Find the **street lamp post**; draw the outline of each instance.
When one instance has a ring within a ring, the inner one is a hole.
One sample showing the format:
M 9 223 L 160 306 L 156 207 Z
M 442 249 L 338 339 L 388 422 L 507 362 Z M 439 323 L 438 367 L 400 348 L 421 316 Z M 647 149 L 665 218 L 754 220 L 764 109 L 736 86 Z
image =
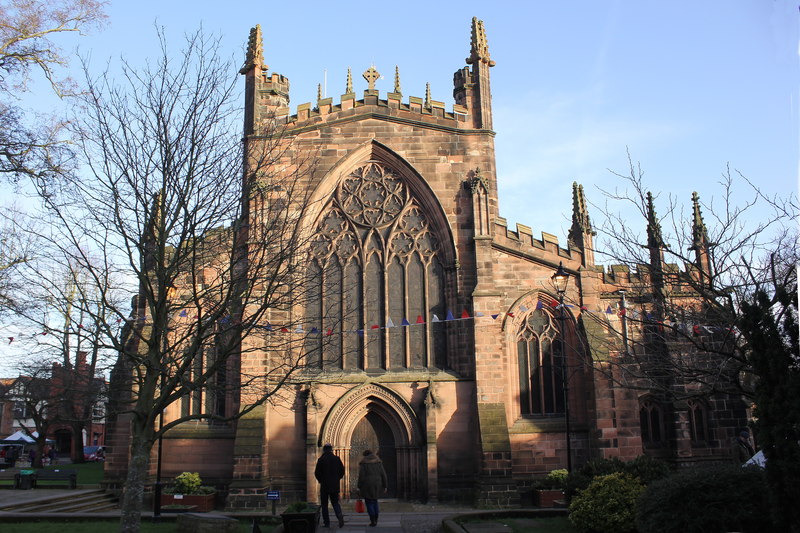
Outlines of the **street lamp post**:
M 153 516 L 154 520 L 157 521 L 161 518 L 161 503 L 162 485 L 161 481 L 162 459 L 162 453 L 163 435 L 158 436 L 157 450 L 156 479 L 154 489 Z M 164 414 L 162 409 L 159 415 L 159 432 L 163 426 L 163 420 Z
M 563 394 L 564 400 L 565 426 L 567 462 L 567 470 L 570 474 L 572 470 L 571 436 L 570 427 L 569 394 L 569 376 L 567 360 L 567 348 L 565 336 L 566 332 L 565 325 L 564 297 L 569 279 L 569 274 L 563 269 L 563 262 L 560 262 L 558 269 L 553 275 L 552 279 L 559 297 L 559 304 L 560 311 L 559 315 L 561 335 L 562 375 Z

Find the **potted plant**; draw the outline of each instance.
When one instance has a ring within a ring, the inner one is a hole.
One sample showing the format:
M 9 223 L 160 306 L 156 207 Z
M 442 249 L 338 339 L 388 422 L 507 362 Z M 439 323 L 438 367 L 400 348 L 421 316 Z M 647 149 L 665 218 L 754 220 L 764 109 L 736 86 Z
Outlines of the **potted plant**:
M 568 473 L 566 469 L 559 469 L 551 471 L 546 477 L 537 480 L 533 482 L 534 502 L 536 506 L 552 508 L 556 506 L 559 501 L 564 500 L 564 492 L 566 485 Z
M 161 502 L 162 508 L 165 506 L 194 506 L 198 512 L 205 512 L 212 511 L 214 507 L 216 491 L 213 487 L 203 486 L 199 473 L 193 472 L 183 472 L 173 480 L 172 486 L 165 489 L 161 497 Z
M 304 502 L 297 502 L 288 506 L 281 515 L 285 533 L 314 533 L 318 524 L 321 510 L 320 506 Z

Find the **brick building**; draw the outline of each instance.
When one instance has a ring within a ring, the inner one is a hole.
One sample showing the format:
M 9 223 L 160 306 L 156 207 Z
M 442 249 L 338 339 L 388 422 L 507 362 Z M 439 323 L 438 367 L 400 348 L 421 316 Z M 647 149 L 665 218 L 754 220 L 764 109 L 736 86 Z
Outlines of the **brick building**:
M 372 66 L 363 73 L 368 88 L 356 93 L 350 73 L 341 99 L 319 98 L 316 104 L 300 104 L 293 115 L 289 106 L 289 80 L 265 66 L 260 27 L 252 29 L 242 74 L 246 77 L 245 132 L 251 154 L 265 141 L 258 133 L 259 124 L 275 120 L 283 126 L 287 157 L 315 161 L 308 183 L 315 207 L 307 228 L 316 234 L 308 266 L 322 282 L 305 312 L 308 318 L 337 324 L 332 340 L 311 349 L 321 354 L 317 370 L 307 383 L 226 428 L 193 423 L 170 431 L 163 442 L 163 467 L 167 478 L 184 470 L 199 471 L 204 479 L 228 486 L 228 507 L 263 506 L 263 489 L 281 490 L 284 500 L 317 500 L 313 466 L 325 442 L 331 442 L 347 467 L 342 494 L 354 494 L 358 454 L 367 447 L 379 450 L 390 479 L 389 498 L 435 501 L 470 500 L 485 505 L 515 505 L 534 477 L 567 465 L 567 420 L 572 465 L 594 457 L 633 458 L 644 453 L 683 463 L 698 460 L 726 460 L 734 430 L 747 422 L 745 406 L 738 398 L 724 396 L 670 403 L 639 389 L 622 387 L 614 377 L 629 337 L 649 335 L 640 323 L 627 323 L 627 304 L 638 314 L 653 311 L 636 293 L 659 280 L 651 270 L 605 269 L 594 264 L 593 233 L 582 188 L 573 185 L 572 226 L 565 246 L 553 234 L 534 235 L 528 226 L 507 227 L 498 204 L 490 82 L 491 60 L 483 23 L 473 18 L 468 63 L 454 73 L 454 104 L 411 96 L 404 99 L 396 72 L 393 92 L 381 93 L 374 84 L 380 75 Z M 560 265 L 570 276 L 562 307 L 552 279 Z M 241 367 L 258 366 L 266 357 L 252 351 L 242 356 Z M 680 275 L 694 275 L 703 268 L 703 239 L 697 245 L 698 262 Z M 124 431 L 108 438 L 116 454 L 124 443 Z M 254 223 L 260 214 L 257 206 L 244 206 Z M 125 464 L 108 462 L 109 476 Z M 653 240 L 653 256 L 658 263 L 660 242 Z

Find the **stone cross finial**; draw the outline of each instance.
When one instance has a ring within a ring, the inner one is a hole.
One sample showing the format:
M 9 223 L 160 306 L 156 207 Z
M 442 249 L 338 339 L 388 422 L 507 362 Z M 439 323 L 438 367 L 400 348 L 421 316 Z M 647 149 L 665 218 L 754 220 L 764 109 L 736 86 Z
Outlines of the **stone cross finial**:
M 374 66 L 370 66 L 370 68 L 366 70 L 363 74 L 364 79 L 368 82 L 368 91 L 372 92 L 375 91 L 375 82 L 381 77 L 379 72 L 375 68 Z

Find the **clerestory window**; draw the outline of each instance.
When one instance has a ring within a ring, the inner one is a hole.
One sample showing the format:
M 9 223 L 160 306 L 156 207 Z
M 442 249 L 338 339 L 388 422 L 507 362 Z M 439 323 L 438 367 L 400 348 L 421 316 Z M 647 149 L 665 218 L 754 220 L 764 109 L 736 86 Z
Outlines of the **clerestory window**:
M 446 363 L 447 340 L 444 325 L 436 320 L 446 318 L 445 277 L 439 240 L 431 227 L 428 217 L 412 194 L 404 180 L 389 167 L 379 161 L 369 161 L 342 179 L 316 223 L 309 267 L 313 284 L 306 312 L 307 327 L 315 327 L 323 334 L 309 339 L 310 362 L 320 367 L 350 370 L 444 367 Z

